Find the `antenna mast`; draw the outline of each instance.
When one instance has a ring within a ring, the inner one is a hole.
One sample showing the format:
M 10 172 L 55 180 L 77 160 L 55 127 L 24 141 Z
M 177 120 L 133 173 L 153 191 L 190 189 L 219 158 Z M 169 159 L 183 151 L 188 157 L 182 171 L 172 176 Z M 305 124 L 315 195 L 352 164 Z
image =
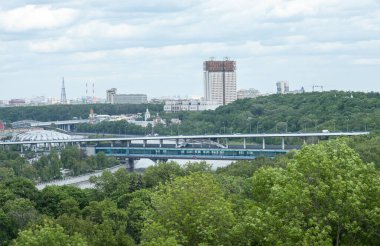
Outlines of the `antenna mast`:
M 66 94 L 65 88 L 64 77 L 62 79 L 62 85 L 61 94 L 61 98 L 60 102 L 61 104 L 65 104 L 67 103 Z

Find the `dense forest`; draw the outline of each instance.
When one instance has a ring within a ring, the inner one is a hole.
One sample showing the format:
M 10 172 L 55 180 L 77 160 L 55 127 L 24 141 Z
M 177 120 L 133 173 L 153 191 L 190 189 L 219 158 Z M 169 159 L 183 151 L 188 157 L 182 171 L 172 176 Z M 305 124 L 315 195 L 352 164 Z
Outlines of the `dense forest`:
M 175 162 L 159 163 L 146 169 L 144 173 L 129 173 L 123 168 L 113 174 L 107 171 L 102 176 L 91 179 L 96 188 L 83 190 L 70 186 L 49 186 L 40 191 L 35 188 L 35 183 L 30 179 L 15 171 L 16 166 L 0 166 L 0 245 L 186 245 L 377 245 L 380 240 L 380 173 L 373 163 L 366 163 L 356 151 L 350 147 L 350 139 L 338 139 L 305 146 L 301 149 L 273 159 L 262 158 L 251 161 L 240 161 L 215 171 L 205 162 L 191 163 L 181 166 Z M 1 155 L 1 164 L 11 159 L 11 153 L 5 152 Z
M 164 135 L 202 134 L 225 133 L 253 133 L 286 132 L 312 132 L 324 130 L 335 131 L 380 131 L 380 93 L 342 92 L 321 92 L 290 95 L 273 95 L 251 99 L 238 100 L 228 105 L 220 107 L 213 111 L 191 112 L 186 111 L 175 113 L 161 113 L 161 117 L 165 119 L 168 124 L 166 126 L 159 124 L 153 128 L 150 124 L 147 128 L 132 126 L 126 122 L 105 122 L 95 125 L 85 124 L 78 126 L 77 130 L 81 132 L 143 134 L 157 133 Z M 182 124 L 171 124 L 169 119 L 178 118 L 182 120 Z
M 59 105 L 37 106 L 8 107 L 0 107 L 0 120 L 8 123 L 23 120 L 51 121 L 64 120 L 69 120 L 75 117 L 79 119 L 88 119 L 90 111 L 92 108 L 96 114 L 101 114 L 117 115 L 124 114 L 130 114 L 143 113 L 148 108 L 155 112 L 163 111 L 163 105 L 159 104 L 80 104 L 76 105 Z
M 0 108 L 0 119 L 6 122 L 11 122 L 19 120 L 30 119 L 41 121 L 66 120 L 74 117 L 87 119 L 91 108 L 98 114 L 107 114 L 111 115 L 120 114 L 143 113 L 148 107 L 152 115 L 159 112 L 161 117 L 167 122 L 166 126 L 160 124 L 154 127 L 150 125 L 146 128 L 124 122 L 104 122 L 95 125 L 83 124 L 77 127 L 77 131 L 82 132 L 125 134 L 142 134 L 157 133 L 164 135 L 227 133 L 311 132 L 326 129 L 332 131 L 380 131 L 380 94 L 373 92 L 368 93 L 356 92 L 328 91 L 330 92 L 320 92 L 297 94 L 273 95 L 260 97 L 253 99 L 238 100 L 228 105 L 220 107 L 213 111 L 191 112 L 186 111 L 175 113 L 163 113 L 163 104 L 135 105 L 117 105 L 105 104 L 83 105 L 63 105 L 32 107 L 20 107 Z M 173 117 L 182 120 L 182 124 L 173 124 L 169 122 Z

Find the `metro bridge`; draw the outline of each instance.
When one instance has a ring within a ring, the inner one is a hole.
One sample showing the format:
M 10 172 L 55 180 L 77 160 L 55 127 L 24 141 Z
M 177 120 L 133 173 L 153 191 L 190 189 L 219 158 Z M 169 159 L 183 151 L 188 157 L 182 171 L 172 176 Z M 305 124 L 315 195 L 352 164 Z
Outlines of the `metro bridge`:
M 147 158 L 155 160 L 180 159 L 191 159 L 224 160 L 244 160 L 253 159 L 259 157 L 273 157 L 278 154 L 286 154 L 290 149 L 273 149 L 269 150 L 255 149 L 240 149 L 232 148 L 234 149 L 218 148 L 149 148 L 123 147 L 95 147 L 95 153 L 104 152 L 107 156 L 122 157 L 130 159 L 134 159 Z
M 37 152 L 49 151 L 55 148 L 63 148 L 69 145 L 75 145 L 86 150 L 88 155 L 94 155 L 103 151 L 106 155 L 129 159 L 131 166 L 134 160 L 141 158 L 147 158 L 155 160 L 180 159 L 240 160 L 245 159 L 254 159 L 261 156 L 273 157 L 278 154 L 283 154 L 287 152 L 291 149 L 297 148 L 297 146 L 286 146 L 285 140 L 291 138 L 302 138 L 305 143 L 307 138 L 322 138 L 346 136 L 351 136 L 366 135 L 370 132 L 321 132 L 319 133 L 281 133 L 259 134 L 231 134 L 172 136 L 141 136 L 135 137 L 89 138 L 58 140 L 41 140 L 9 142 L 0 142 L 0 146 L 7 148 L 16 145 L 18 149 L 22 152 L 27 149 Z M 269 149 L 264 141 L 269 138 L 281 138 L 281 146 Z M 247 139 L 262 139 L 262 144 L 253 146 L 247 144 Z M 231 139 L 235 141 L 234 146 L 228 143 Z M 243 143 L 240 145 L 236 145 L 237 140 Z

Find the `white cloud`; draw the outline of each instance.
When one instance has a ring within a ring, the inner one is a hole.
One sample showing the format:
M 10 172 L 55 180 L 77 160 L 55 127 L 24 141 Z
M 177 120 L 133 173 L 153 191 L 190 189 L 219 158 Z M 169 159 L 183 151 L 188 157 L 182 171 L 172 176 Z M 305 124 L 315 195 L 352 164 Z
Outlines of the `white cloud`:
M 311 45 L 311 48 L 314 50 L 321 52 L 331 52 L 341 50 L 347 47 L 347 45 L 345 45 L 339 42 L 324 42 L 320 43 L 315 43 Z
M 54 8 L 49 5 L 36 6 L 38 5 L 27 5 L 22 7 L 2 12 L 0 12 L 0 28 L 13 32 L 24 31 L 36 29 L 46 29 L 59 27 L 64 26 L 68 24 L 74 20 L 77 16 L 77 11 L 69 8 Z
M 60 39 L 56 39 L 44 41 L 34 41 L 29 43 L 28 47 L 30 51 L 37 52 L 45 53 L 58 52 L 66 50 L 68 50 L 74 47 L 73 41 L 69 39 L 65 38 L 58 38 Z
M 111 24 L 106 22 L 95 20 L 97 21 L 93 21 L 75 26 L 67 31 L 67 34 L 74 37 L 78 37 L 83 38 L 83 37 L 98 38 L 129 38 L 137 36 L 143 32 L 142 28 L 127 24 L 124 23 L 120 24 Z
M 354 60 L 354 64 L 365 65 L 380 65 L 380 59 L 376 58 L 360 58 L 362 59 L 358 59 Z
M 165 93 L 160 90 L 180 81 L 184 86 L 173 88 L 180 94 L 185 92 L 194 93 L 193 82 L 202 79 L 201 65 L 203 60 L 214 55 L 218 59 L 228 56 L 238 62 L 239 83 L 245 82 L 260 86 L 266 91 L 273 87 L 270 83 L 279 79 L 303 81 L 312 80 L 325 80 L 334 85 L 342 80 L 347 81 L 347 73 L 351 73 L 350 80 L 357 76 L 367 80 L 367 88 L 373 85 L 378 69 L 380 53 L 379 27 L 380 23 L 380 2 L 376 0 L 195 0 L 145 0 L 135 1 L 113 0 L 62 0 L 50 1 L 51 5 L 26 5 L 30 2 L 50 2 L 46 0 L 32 1 L 23 0 L 7 1 L 0 8 L 0 64 L 12 64 L 13 77 L 4 77 L 4 69 L 0 71 L 0 81 L 26 79 L 40 81 L 40 67 L 48 68 L 43 71 L 53 77 L 63 74 L 81 77 L 101 77 L 107 87 L 110 80 L 114 81 L 115 87 L 126 88 L 126 81 L 135 81 L 134 86 L 142 90 L 149 90 L 153 80 L 159 80 L 166 85 L 152 89 L 156 94 Z M 31 71 L 28 77 L 22 71 Z M 167 73 L 170 69 L 181 72 Z M 347 82 L 342 89 L 351 87 Z M 363 68 L 367 69 L 365 74 L 360 74 Z M 152 68 L 147 74 L 146 67 Z
M 92 61 L 99 60 L 106 57 L 108 53 L 109 52 L 103 51 L 95 51 L 93 52 L 81 52 L 74 54 L 74 57 L 82 61 Z

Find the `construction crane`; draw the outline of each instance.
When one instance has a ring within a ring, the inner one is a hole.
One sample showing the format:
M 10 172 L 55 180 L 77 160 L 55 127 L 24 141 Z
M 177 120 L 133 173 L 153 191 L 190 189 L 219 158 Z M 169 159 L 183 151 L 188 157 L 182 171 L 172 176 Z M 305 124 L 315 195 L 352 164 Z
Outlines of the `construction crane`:
M 323 85 L 312 85 L 312 90 L 314 93 L 315 89 L 316 88 L 320 88 L 323 93 Z

